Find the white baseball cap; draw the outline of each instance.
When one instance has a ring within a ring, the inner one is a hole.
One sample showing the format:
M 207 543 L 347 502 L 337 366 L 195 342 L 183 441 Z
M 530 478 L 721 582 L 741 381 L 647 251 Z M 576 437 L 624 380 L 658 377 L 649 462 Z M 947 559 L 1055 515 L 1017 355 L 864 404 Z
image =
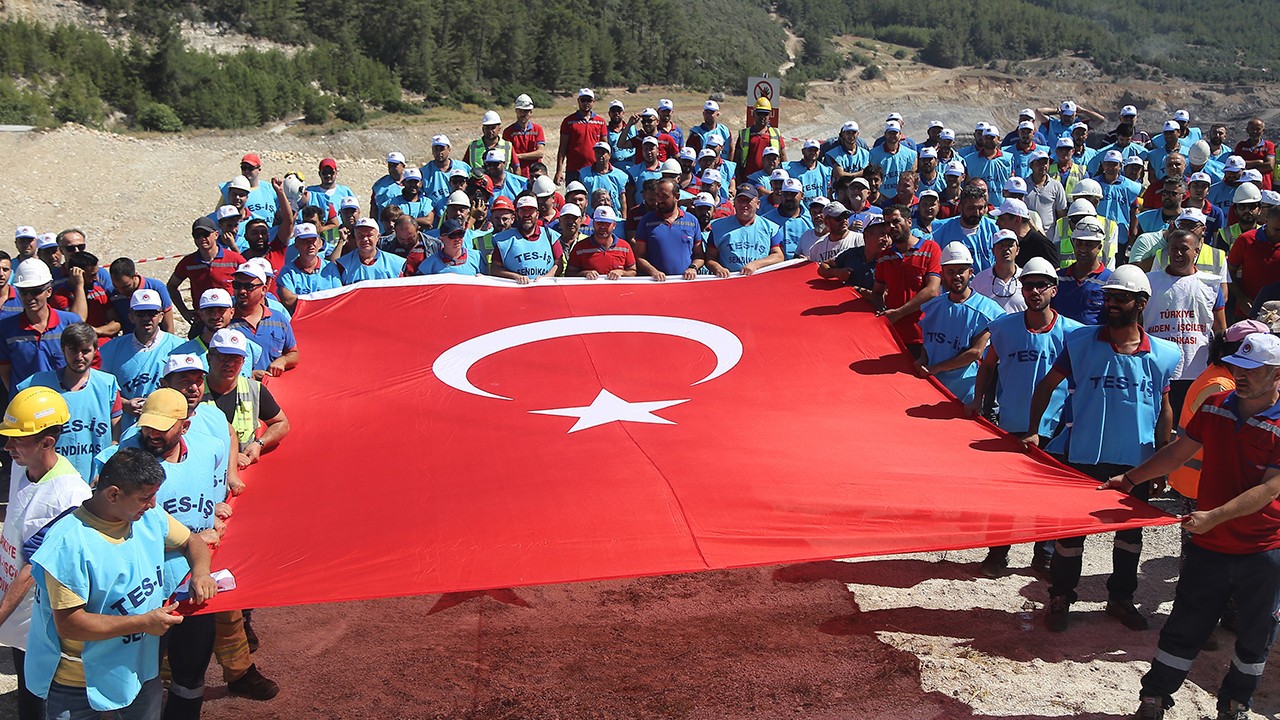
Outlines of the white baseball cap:
M 354 196 L 346 196 L 340 201 L 339 208 L 340 211 L 350 209 L 360 209 L 359 200 Z
M 232 298 L 228 291 L 223 288 L 211 288 L 203 292 L 199 299 L 199 308 L 230 308 L 234 306 Z
M 960 177 L 966 175 L 966 169 L 963 163 L 957 160 L 949 163 L 948 164 L 944 172 L 944 176 Z
M 1006 241 L 1017 242 L 1019 241 L 1017 234 L 1011 230 L 1004 229 L 997 232 L 993 239 L 993 245 Z
M 1101 162 L 1105 163 L 1109 162 L 1114 163 L 1122 163 L 1124 160 L 1124 156 L 1122 152 L 1115 149 L 1106 151 Z
M 659 100 L 658 106 L 658 110 L 667 110 L 669 111 L 674 109 L 674 104 L 670 99 L 664 98 Z
M 815 139 L 810 138 L 803 143 L 802 149 L 821 149 L 821 142 Z
M 1056 145 L 1056 149 L 1067 148 L 1074 148 L 1075 144 L 1072 138 L 1064 136 L 1058 139 Z
M 55 233 L 44 233 L 37 236 L 36 249 L 38 250 L 49 249 L 58 247 Z
M 1170 119 L 1164 123 L 1162 132 L 1179 132 L 1181 129 L 1181 125 L 1175 120 Z
M 998 138 L 1002 136 L 997 126 L 991 125 L 984 129 L 983 134 L 986 137 L 991 137 Z
M 484 113 L 481 120 L 482 126 L 493 125 L 501 124 L 501 119 L 498 113 L 491 110 Z
M 447 135 L 443 134 L 437 134 L 432 137 L 432 146 L 451 147 L 451 142 Z
M 823 195 L 817 195 L 808 201 L 807 205 L 810 207 L 816 205 L 820 207 L 826 207 L 833 202 L 827 197 Z
M 844 123 L 841 128 L 841 132 L 845 132 L 849 131 L 854 132 L 859 132 L 859 126 L 857 122 L 852 120 Z
M 996 210 L 991 214 L 997 217 L 1003 215 L 1008 214 L 1025 219 L 1030 217 L 1030 212 L 1024 201 L 1016 198 L 1006 198 Z
M 469 172 L 461 167 L 453 167 L 448 174 L 450 182 L 457 178 L 469 178 Z
M 297 239 L 314 238 L 318 237 L 318 232 L 316 226 L 311 223 L 302 222 L 295 225 L 294 232 L 294 238 Z
M 16 288 L 37 288 L 52 282 L 52 277 L 49 267 L 41 260 L 37 258 L 29 258 L 19 263 L 12 276 L 11 284 Z
M 651 117 L 656 118 L 658 115 L 656 109 L 650 107 L 646 107 L 640 114 L 641 117 Z
M 937 119 L 929 121 L 927 127 L 928 129 L 939 128 L 945 127 L 943 122 Z
M 785 169 L 777 168 L 770 174 L 770 181 L 777 181 L 784 182 L 790 178 L 789 174 Z
M 532 208 L 536 209 L 538 206 L 536 198 L 530 195 L 521 195 L 516 202 L 517 209 L 526 208 Z
M 1188 183 L 1202 182 L 1211 185 L 1213 182 L 1211 176 L 1204 172 L 1197 172 L 1190 175 Z
M 1062 102 L 1059 108 L 1060 114 L 1066 116 L 1073 116 L 1077 110 L 1077 106 L 1073 101 L 1067 100 Z
M 589 88 L 580 88 L 576 96 L 580 98 L 584 97 L 595 98 L 595 93 Z
M 1190 122 L 1190 116 L 1188 111 L 1184 109 L 1179 109 L 1173 114 L 1173 119 L 1180 122 Z
M 1190 208 L 1184 208 L 1175 219 L 1175 223 L 1186 220 L 1194 222 L 1201 225 L 1207 225 L 1207 220 L 1206 216 L 1200 209 Z
M 499 148 L 494 148 L 487 151 L 484 155 L 483 159 L 485 164 L 492 163 L 505 163 L 507 158 L 505 152 Z
M 763 149 L 762 156 L 772 155 L 776 156 L 780 154 L 778 148 L 771 145 Z
M 719 170 L 712 168 L 704 169 L 701 175 L 701 182 L 704 184 L 719 183 L 723 183 L 723 178 Z
M 693 202 L 693 207 L 708 207 L 715 208 L 716 204 L 715 200 L 710 193 L 703 192 L 697 195 Z
M 939 135 L 939 140 L 946 140 L 955 141 L 955 133 L 953 129 L 947 128 L 943 128 Z
M 175 373 L 194 370 L 206 373 L 208 372 L 207 366 L 203 358 L 195 354 L 186 353 L 182 354 L 174 354 L 169 356 L 164 369 L 165 376 Z
M 937 150 L 933 147 L 922 147 L 919 151 L 919 157 L 923 159 L 937 159 Z
M 884 133 L 901 133 L 901 127 L 899 122 L 895 121 L 890 121 L 885 123 L 884 128 Z
M 1033 120 L 1035 117 L 1035 111 L 1031 108 L 1025 108 L 1020 110 L 1018 115 L 1019 119 L 1024 118 L 1028 118 Z
M 782 188 L 782 192 L 787 193 L 803 193 L 803 185 L 798 178 L 789 178 L 783 182 Z
M 1263 366 L 1280 366 L 1280 337 L 1267 333 L 1257 332 L 1246 336 L 1237 352 L 1232 355 L 1223 358 L 1223 362 L 1245 369 L 1251 369 Z
M 904 122 L 901 114 L 896 112 L 891 112 L 886 118 L 886 122 L 893 121 L 900 123 Z
M 947 244 L 942 250 L 940 265 L 963 265 L 972 266 L 974 261 L 971 252 L 964 244 L 957 241 L 954 241 Z
M 1071 125 L 1069 129 L 1072 132 L 1079 130 L 1088 130 L 1088 125 L 1083 122 L 1076 122 Z
M 709 100 L 704 103 L 703 109 L 706 111 L 718 112 L 720 108 L 717 102 L 713 100 Z
M 709 148 L 704 148 L 699 152 L 698 157 L 699 159 L 706 158 L 715 158 L 719 156 L 717 152 Z
M 1261 205 L 1273 206 L 1280 205 L 1280 193 L 1273 190 L 1261 190 Z
M 616 108 L 620 110 L 626 110 L 623 102 L 615 99 L 610 102 L 609 107 L 611 109 Z
M 162 310 L 162 304 L 160 296 L 156 291 L 145 288 L 135 290 L 130 299 L 130 310 L 139 311 L 158 311 Z
M 1234 171 L 1239 172 L 1244 170 L 1246 166 L 1245 160 L 1241 156 L 1232 154 L 1224 162 L 1224 169 L 1227 171 Z
M 679 159 L 684 160 L 696 161 L 697 157 L 697 152 L 692 148 L 687 146 L 680 149 Z
M 716 134 L 706 136 L 705 141 L 705 145 L 708 147 L 720 147 L 724 141 L 722 137 Z
M 1038 149 L 1028 156 L 1028 164 L 1036 162 L 1040 160 L 1048 160 L 1050 156 L 1046 151 Z
M 219 222 L 225 219 L 232 218 L 239 218 L 242 212 L 232 205 L 221 205 L 215 212 L 215 220 Z
M 659 145 L 659 141 L 654 135 L 648 135 L 641 139 L 641 145 L 646 145 L 646 144 L 655 146 Z
M 1025 180 L 1017 175 L 1009 178 L 1004 184 L 1003 191 L 1007 193 L 1026 194 L 1028 190 Z
M 417 180 L 421 181 L 422 177 L 421 172 L 417 167 L 410 167 L 405 169 L 402 175 L 402 182 L 405 180 Z
M 402 152 L 394 151 L 389 153 L 386 160 L 387 164 L 404 164 L 406 161 L 405 157 Z
M 355 228 L 370 228 L 377 232 L 381 229 L 377 221 L 372 218 L 366 217 L 364 218 L 359 218 L 354 225 Z
M 257 279 L 264 283 L 268 281 L 268 275 L 259 264 L 251 261 L 245 261 L 236 268 L 235 274 L 243 274 Z
M 208 347 L 209 351 L 216 351 L 222 354 L 235 355 L 244 357 L 248 355 L 246 338 L 238 329 L 224 328 L 215 332 L 211 338 Z
M 582 217 L 582 211 L 580 207 L 573 203 L 567 203 L 560 208 L 559 217 L 571 216 L 578 217 Z
M 1022 129 L 1035 130 L 1035 125 L 1032 121 L 1026 120 L 1028 121 L 1022 121 L 1018 123 L 1017 127 L 1020 131 Z
M 1120 117 L 1136 117 L 1138 113 L 1136 107 L 1132 105 L 1125 105 L 1120 112 Z
M 34 239 L 39 235 L 33 226 L 18 226 L 15 231 L 15 239 Z

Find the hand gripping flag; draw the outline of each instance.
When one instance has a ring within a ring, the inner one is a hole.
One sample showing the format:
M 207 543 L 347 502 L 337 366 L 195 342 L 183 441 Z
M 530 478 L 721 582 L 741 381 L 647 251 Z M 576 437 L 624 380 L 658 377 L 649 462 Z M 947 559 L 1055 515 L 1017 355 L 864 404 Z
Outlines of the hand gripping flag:
M 936 383 L 915 378 L 890 326 L 850 290 L 823 284 L 803 265 L 727 280 L 542 281 L 523 287 L 486 278 L 436 277 L 365 284 L 304 299 L 293 323 L 303 355 L 300 365 L 270 385 L 294 427 L 282 445 L 250 470 L 213 566 L 234 571 L 239 589 L 216 598 L 206 610 L 301 604 L 647 575 L 858 556 L 989 546 L 1172 522 L 1173 518 L 1117 492 L 1095 492 L 1095 483 L 983 422 L 961 418 L 961 406 Z

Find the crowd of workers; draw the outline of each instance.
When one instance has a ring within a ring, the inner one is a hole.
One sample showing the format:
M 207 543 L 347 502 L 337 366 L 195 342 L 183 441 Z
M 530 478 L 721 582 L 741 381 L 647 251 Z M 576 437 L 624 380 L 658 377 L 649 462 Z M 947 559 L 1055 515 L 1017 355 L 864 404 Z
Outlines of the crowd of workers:
M 1112 120 L 1073 101 L 1022 111 L 1008 134 L 985 121 L 964 134 L 933 120 L 913 139 L 900 114 L 892 113 L 867 136 L 851 119 L 832 137 L 804 140 L 794 161 L 764 99 L 751 108 L 752 124 L 731 132 L 713 99 L 703 104 L 700 123 L 681 128 L 670 99 L 630 115 L 617 99 L 599 116 L 592 89 L 577 92 L 577 111 L 562 119 L 554 159 L 528 96 L 516 98 L 514 123 L 485 112 L 479 136 L 455 152 L 449 136 L 433 136 L 431 157 L 419 166 L 395 150 L 366 198 L 340 182 L 336 159 L 321 160 L 316 184 L 306 186 L 297 172 L 266 179 L 259 155 L 247 153 L 213 205 L 190 226 L 195 250 L 179 260 L 168 282 L 142 276 L 128 257 L 101 266 L 80 229 L 44 234 L 24 225 L 15 232 L 15 254 L 0 253 L 0 379 L 10 399 L 1 428 L 13 466 L 4 529 L 0 642 L 14 649 L 21 717 L 199 718 L 208 663 L 216 657 L 232 693 L 267 701 L 279 690 L 255 665 L 251 611 L 181 616 L 178 601 L 204 602 L 228 579 L 210 576 L 210 549 L 220 542 L 243 471 L 286 438 L 290 421 L 262 380 L 286 374 L 302 357 L 289 320 L 301 296 L 361 282 L 431 274 L 489 275 L 526 285 L 554 275 L 605 281 L 636 275 L 674 282 L 751 273 L 791 258 L 809 259 L 819 276 L 852 287 L 893 325 L 920 376 L 936 378 L 965 407 L 1113 489 L 1144 500 L 1168 494 L 1184 506 L 1183 575 L 1139 698 L 1138 718 L 1160 718 L 1219 622 L 1235 631 L 1234 658 L 1218 693 L 1219 718 L 1244 718 L 1276 632 L 1280 579 L 1280 341 L 1271 331 L 1280 314 L 1280 179 L 1263 120 L 1251 119 L 1234 145 L 1227 125 L 1198 128 L 1184 109 L 1145 125 L 1132 105 Z M 1044 623 L 1051 632 L 1067 630 L 1081 575 L 1084 537 L 1036 543 L 1031 567 L 1050 578 Z M 1135 605 L 1142 530 L 1116 532 L 1105 612 L 1133 631 L 1148 629 L 1148 615 Z M 1006 571 L 1009 547 L 991 548 L 980 569 L 993 577 Z

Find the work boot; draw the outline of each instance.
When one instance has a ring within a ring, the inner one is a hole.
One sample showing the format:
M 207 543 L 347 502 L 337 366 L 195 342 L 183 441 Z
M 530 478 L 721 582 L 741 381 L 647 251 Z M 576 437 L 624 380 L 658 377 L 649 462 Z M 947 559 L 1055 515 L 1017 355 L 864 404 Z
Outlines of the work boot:
M 980 570 L 983 575 L 989 578 L 998 578 L 1005 574 L 1008 564 L 1007 552 L 998 552 L 993 549 L 988 554 L 981 563 Z
M 1248 708 L 1233 700 L 1229 702 L 1228 709 L 1219 710 L 1216 716 L 1217 720 L 1247 720 L 1248 716 Z
M 1068 625 L 1068 615 L 1070 603 L 1064 596 L 1057 596 L 1051 598 L 1046 616 L 1044 621 L 1047 629 L 1053 632 L 1062 632 L 1066 630 Z
M 1119 620 L 1128 628 L 1137 631 L 1149 629 L 1148 619 L 1140 613 L 1131 600 L 1111 598 L 1106 603 L 1106 614 Z
M 1143 697 L 1140 701 L 1140 705 L 1134 717 L 1134 720 L 1163 720 L 1165 714 L 1165 710 L 1162 699 L 1158 697 Z
M 278 684 L 262 675 L 253 663 L 248 669 L 244 675 L 238 679 L 227 683 L 228 691 L 233 695 L 253 700 L 266 701 L 273 699 L 279 692 Z

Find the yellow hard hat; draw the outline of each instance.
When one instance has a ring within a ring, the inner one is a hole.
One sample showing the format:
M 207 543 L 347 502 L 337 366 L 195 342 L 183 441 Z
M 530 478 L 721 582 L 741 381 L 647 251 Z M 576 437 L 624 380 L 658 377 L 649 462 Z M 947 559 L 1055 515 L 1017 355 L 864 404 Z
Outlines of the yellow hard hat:
M 772 107 L 768 98 L 764 97 L 760 97 L 756 102 L 754 108 L 755 112 L 772 112 Z
M 34 435 L 52 427 L 62 425 L 70 421 L 70 412 L 65 399 L 53 389 L 42 386 L 33 386 L 23 390 L 13 397 L 5 411 L 3 422 L 0 426 L 0 435 L 14 437 L 22 437 Z

